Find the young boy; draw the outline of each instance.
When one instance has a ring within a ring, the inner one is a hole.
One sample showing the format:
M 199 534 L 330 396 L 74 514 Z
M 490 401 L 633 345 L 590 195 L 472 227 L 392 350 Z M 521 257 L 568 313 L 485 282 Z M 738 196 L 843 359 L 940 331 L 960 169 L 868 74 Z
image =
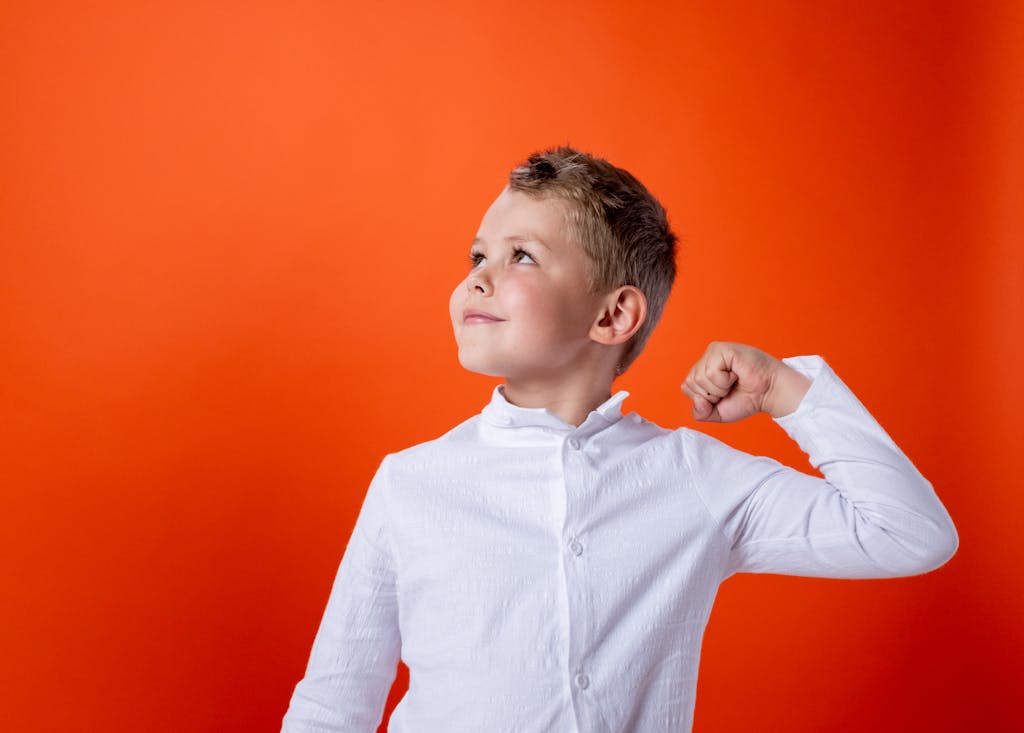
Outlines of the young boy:
M 735 572 L 755 572 L 849 578 L 890 577 L 926 572 L 948 561 L 958 545 L 955 529 L 931 487 L 827 365 L 817 356 L 779 361 L 750 346 L 713 342 L 682 384 L 698 420 L 735 421 L 764 410 L 795 439 L 826 478 L 811 477 L 763 457 L 749 456 L 689 428 L 670 431 L 620 410 L 625 391 L 611 396 L 611 383 L 636 358 L 661 314 L 675 275 L 675 240 L 660 204 L 630 173 L 567 147 L 535 154 L 511 173 L 509 184 L 487 211 L 472 246 L 469 275 L 453 292 L 449 306 L 463 367 L 505 379 L 482 412 L 440 438 L 385 458 L 370 487 L 340 566 L 304 677 L 295 689 L 282 731 L 376 731 L 400 656 L 410 671 L 409 688 L 390 719 L 389 731 L 423 733 L 690 731 L 701 640 L 719 583 Z

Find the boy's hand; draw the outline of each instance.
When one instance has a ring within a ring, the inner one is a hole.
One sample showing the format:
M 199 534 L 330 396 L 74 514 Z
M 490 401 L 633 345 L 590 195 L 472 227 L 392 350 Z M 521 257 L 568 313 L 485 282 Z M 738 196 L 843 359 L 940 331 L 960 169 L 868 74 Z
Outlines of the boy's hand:
M 704 354 L 691 369 L 681 389 L 693 402 L 692 414 L 698 421 L 721 422 L 734 422 L 763 411 L 774 417 L 780 417 L 795 411 L 811 384 L 811 380 L 777 359 L 753 347 L 741 344 L 722 342 L 712 342 Z

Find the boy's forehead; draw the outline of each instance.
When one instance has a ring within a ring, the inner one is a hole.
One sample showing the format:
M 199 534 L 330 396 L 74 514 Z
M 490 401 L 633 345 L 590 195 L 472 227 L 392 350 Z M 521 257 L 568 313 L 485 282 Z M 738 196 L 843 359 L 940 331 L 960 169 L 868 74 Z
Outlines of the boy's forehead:
M 565 203 L 558 197 L 534 197 L 505 187 L 485 213 L 473 243 L 477 244 L 496 239 L 504 240 L 513 243 L 538 242 L 548 247 L 566 238 L 568 219 Z

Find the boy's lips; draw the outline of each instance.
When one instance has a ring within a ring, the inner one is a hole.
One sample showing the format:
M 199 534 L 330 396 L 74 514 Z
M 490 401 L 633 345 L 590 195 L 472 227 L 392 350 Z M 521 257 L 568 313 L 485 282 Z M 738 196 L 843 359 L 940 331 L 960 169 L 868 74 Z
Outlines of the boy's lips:
M 466 324 L 481 324 L 501 322 L 505 320 L 487 312 L 470 309 L 466 309 L 463 314 L 463 322 Z

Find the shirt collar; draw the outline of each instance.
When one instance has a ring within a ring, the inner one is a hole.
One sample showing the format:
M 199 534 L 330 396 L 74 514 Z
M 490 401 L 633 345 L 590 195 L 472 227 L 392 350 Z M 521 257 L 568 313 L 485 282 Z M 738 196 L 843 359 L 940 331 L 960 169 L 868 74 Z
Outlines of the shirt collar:
M 526 427 L 540 427 L 568 432 L 577 430 L 591 432 L 615 423 L 622 418 L 621 404 L 629 396 L 629 392 L 620 390 L 588 415 L 586 419 L 578 428 L 564 421 L 546 408 L 527 408 L 514 405 L 505 398 L 503 386 L 499 384 L 494 390 L 489 404 L 484 407 L 482 415 L 486 421 L 496 426 L 509 428 Z

